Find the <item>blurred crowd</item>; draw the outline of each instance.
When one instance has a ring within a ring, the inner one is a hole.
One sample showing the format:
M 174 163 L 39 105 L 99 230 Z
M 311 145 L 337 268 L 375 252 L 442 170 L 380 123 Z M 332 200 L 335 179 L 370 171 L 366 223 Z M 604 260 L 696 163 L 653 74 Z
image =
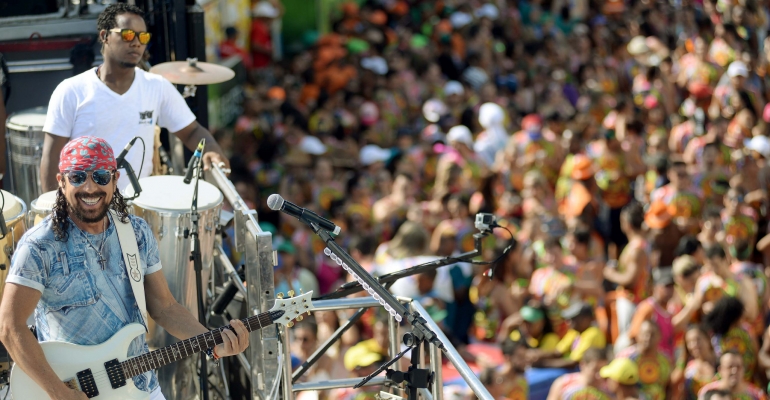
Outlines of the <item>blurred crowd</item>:
M 763 0 L 370 0 L 342 4 L 330 34 L 304 36 L 306 48 L 284 61 L 270 61 L 270 22 L 282 12 L 270 2 L 255 4 L 250 52 L 228 47 L 246 59 L 252 78 L 246 88 L 243 110 L 234 127 L 215 133 L 220 144 L 230 152 L 233 182 L 246 202 L 257 210 L 262 228 L 272 232 L 280 260 L 275 272 L 276 292 L 312 290 L 320 296 L 353 279 L 323 253 L 324 243 L 303 224 L 267 209 L 266 198 L 273 193 L 332 220 L 343 229 L 337 240 L 370 273 L 380 275 L 475 249 L 475 214 L 493 213 L 501 226 L 481 240 L 482 261 L 495 261 L 492 266 L 460 263 L 398 281 L 391 291 L 420 301 L 466 359 L 477 368 L 495 399 L 527 399 L 529 370 L 547 368 L 565 371 L 551 386 L 548 399 L 765 399 L 770 369 L 768 212 L 770 101 L 770 2 Z M 388 359 L 387 314 L 371 310 L 305 375 L 308 380 L 364 376 Z M 292 356 L 300 364 L 351 315 L 345 312 L 320 312 L 293 328 Z M 311 398 L 372 399 L 374 391 L 344 391 L 300 394 Z M 491 347 L 501 354 L 499 363 L 477 349 Z M 449 389 L 448 398 L 464 398 L 463 388 Z

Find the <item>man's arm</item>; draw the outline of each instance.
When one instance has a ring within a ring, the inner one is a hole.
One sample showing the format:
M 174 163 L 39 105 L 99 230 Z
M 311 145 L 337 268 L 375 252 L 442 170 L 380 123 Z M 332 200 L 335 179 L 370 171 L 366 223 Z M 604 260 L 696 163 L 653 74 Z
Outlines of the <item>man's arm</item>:
M 626 287 L 631 286 L 638 274 L 638 271 L 641 265 L 640 261 L 642 261 L 645 256 L 644 252 L 643 252 L 638 249 L 634 249 L 634 255 L 632 258 L 632 262 L 627 263 L 625 266 L 626 267 L 624 272 L 618 272 L 616 268 L 605 267 L 604 271 L 603 271 L 605 279 L 621 286 Z
M 164 275 L 161 270 L 145 276 L 145 288 L 148 314 L 158 324 L 172 335 L 182 340 L 190 338 L 209 331 L 183 306 L 176 301 L 170 291 Z M 222 331 L 223 344 L 217 345 L 215 351 L 217 355 L 223 357 L 237 354 L 243 352 L 249 344 L 249 334 L 244 324 L 238 320 L 231 320 L 231 325 L 235 329 L 235 333 L 227 329 Z
M 4 344 L 14 361 L 28 375 L 54 400 L 69 399 L 87 400 L 87 396 L 82 392 L 71 389 L 65 385 L 55 373 L 46 360 L 41 347 L 37 340 L 28 329 L 26 323 L 27 317 L 32 314 L 41 296 L 40 292 L 32 288 L 8 282 L 5 287 L 2 301 L 0 305 L 0 341 Z
M 41 181 L 43 192 L 49 192 L 57 189 L 58 185 L 56 178 L 58 171 L 59 156 L 62 149 L 69 140 L 69 138 L 48 133 L 45 133 L 40 170 L 41 172 Z
M 229 161 L 220 147 L 210 132 L 196 121 L 194 121 L 181 130 L 174 133 L 184 144 L 189 150 L 194 151 L 201 139 L 206 139 L 206 144 L 202 159 L 204 162 L 204 170 L 208 170 L 212 163 L 217 163 L 224 162 L 226 169 L 230 167 Z

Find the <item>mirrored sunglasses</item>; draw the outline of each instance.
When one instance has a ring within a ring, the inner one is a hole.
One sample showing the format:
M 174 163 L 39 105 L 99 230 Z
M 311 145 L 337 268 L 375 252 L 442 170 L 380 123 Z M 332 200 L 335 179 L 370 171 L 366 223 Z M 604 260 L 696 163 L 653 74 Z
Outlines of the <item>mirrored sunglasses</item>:
M 121 34 L 123 41 L 128 42 L 132 42 L 138 35 L 139 43 L 143 45 L 148 44 L 152 36 L 150 32 L 137 32 L 130 29 L 126 29 L 114 28 L 109 30 L 112 32 L 116 32 Z
M 89 176 L 90 176 L 96 184 L 101 186 L 105 186 L 111 182 L 114 171 L 102 170 L 98 170 L 90 173 L 83 171 L 76 171 L 65 173 L 70 183 L 74 187 L 78 187 L 84 184 Z

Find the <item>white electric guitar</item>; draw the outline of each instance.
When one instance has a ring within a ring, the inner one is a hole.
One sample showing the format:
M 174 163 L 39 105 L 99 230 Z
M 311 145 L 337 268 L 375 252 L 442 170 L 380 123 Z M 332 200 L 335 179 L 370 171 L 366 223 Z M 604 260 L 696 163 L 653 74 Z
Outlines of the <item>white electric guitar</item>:
M 134 323 L 126 326 L 104 343 L 91 346 L 84 346 L 61 342 L 46 342 L 40 343 L 47 360 L 59 378 L 71 388 L 81 390 L 90 398 L 110 400 L 149 400 L 149 393 L 137 389 L 131 378 L 174 362 L 207 349 L 223 342 L 221 331 L 229 325 L 136 357 L 128 359 L 126 355 L 130 344 L 136 336 L 146 333 L 143 325 Z M 309 314 L 314 308 L 311 299 L 312 291 L 296 297 L 275 300 L 275 306 L 267 312 L 241 320 L 250 332 L 277 323 L 281 323 L 291 327 L 294 320 L 301 320 L 304 313 Z M 13 400 L 40 400 L 48 398 L 47 393 L 17 365 L 11 370 L 10 387 Z

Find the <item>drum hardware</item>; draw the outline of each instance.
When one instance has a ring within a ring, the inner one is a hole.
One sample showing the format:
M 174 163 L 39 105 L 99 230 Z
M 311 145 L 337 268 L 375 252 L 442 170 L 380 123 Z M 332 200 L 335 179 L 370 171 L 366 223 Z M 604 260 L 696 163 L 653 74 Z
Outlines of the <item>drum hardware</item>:
M 190 161 L 197 160 L 194 170 L 194 185 L 192 202 L 191 207 L 191 215 L 192 229 L 184 229 L 184 238 L 192 238 L 192 248 L 190 254 L 190 259 L 193 263 L 195 273 L 198 310 L 198 317 L 201 324 L 206 325 L 206 316 L 203 298 L 203 284 L 202 273 L 203 267 L 201 257 L 199 230 L 198 199 L 198 191 L 202 173 L 203 173 L 202 160 L 197 150 L 198 157 L 194 156 Z M 201 357 L 199 368 L 201 399 L 205 400 L 209 400 L 208 381 L 208 375 L 207 360 Z M 205 147 L 205 138 L 203 138 L 197 149 L 201 149 Z M 184 182 L 188 182 L 185 177 Z

